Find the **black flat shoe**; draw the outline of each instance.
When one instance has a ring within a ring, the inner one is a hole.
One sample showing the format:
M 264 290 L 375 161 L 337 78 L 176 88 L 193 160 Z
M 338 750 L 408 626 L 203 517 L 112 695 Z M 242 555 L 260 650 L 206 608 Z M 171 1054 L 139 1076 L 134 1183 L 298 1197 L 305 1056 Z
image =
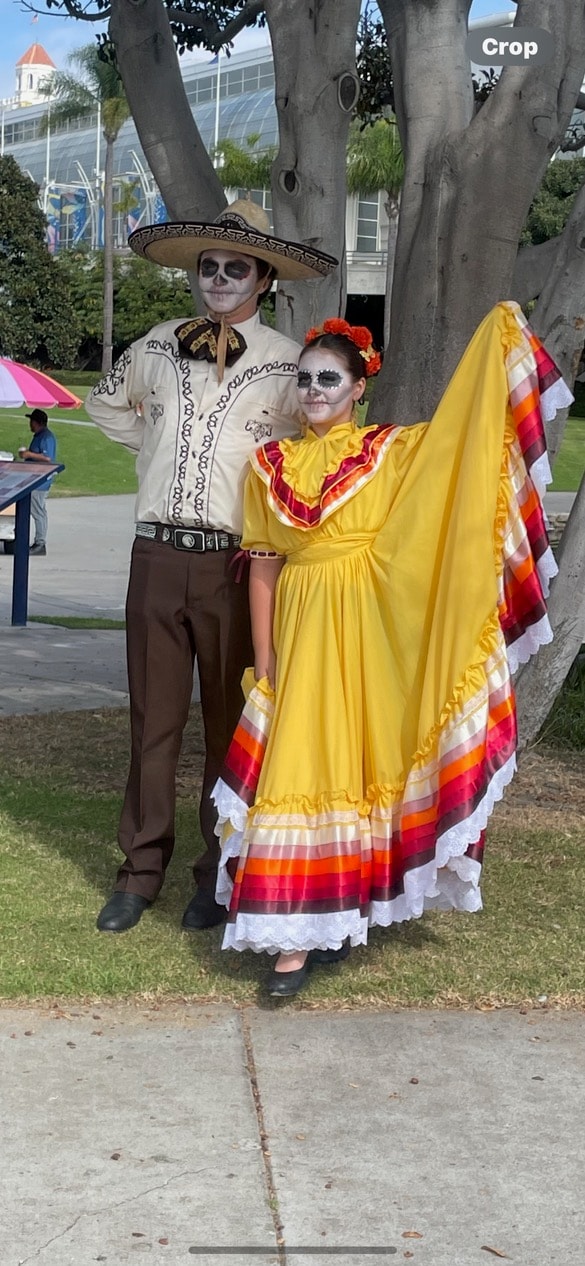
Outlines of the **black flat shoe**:
M 146 899 L 136 894 L 116 891 L 99 913 L 96 924 L 99 931 L 120 932 L 130 929 L 138 923 L 143 913 L 152 903 Z
M 308 956 L 313 964 L 323 964 L 321 965 L 332 964 L 345 960 L 349 956 L 350 950 L 350 945 L 348 940 L 338 949 L 315 949 L 310 951 Z
M 310 955 L 308 954 L 304 964 L 301 968 L 291 971 L 272 971 L 267 981 L 267 990 L 270 996 L 277 997 L 287 997 L 294 996 L 305 984 L 311 969 Z
M 191 900 L 184 913 L 181 925 L 184 930 L 193 931 L 207 929 L 225 922 L 227 915 L 227 909 L 215 901 L 213 890 L 205 891 L 199 890 Z

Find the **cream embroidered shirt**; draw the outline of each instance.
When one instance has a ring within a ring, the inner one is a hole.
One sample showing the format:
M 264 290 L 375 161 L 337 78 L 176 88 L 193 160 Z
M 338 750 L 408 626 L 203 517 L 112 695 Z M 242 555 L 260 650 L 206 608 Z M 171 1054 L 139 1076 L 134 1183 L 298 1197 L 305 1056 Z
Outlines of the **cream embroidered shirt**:
M 95 386 L 86 400 L 87 413 L 106 435 L 137 453 L 138 494 L 136 504 L 136 520 L 194 527 L 205 526 L 238 534 L 242 533 L 243 491 L 250 453 L 263 443 L 298 433 L 300 422 L 296 385 L 299 346 L 266 325 L 257 316 L 236 325 L 248 345 L 233 367 L 226 367 L 222 384 L 218 384 L 216 364 L 183 355 L 173 331 L 180 325 L 181 318 L 158 325 L 129 347 L 108 375 Z

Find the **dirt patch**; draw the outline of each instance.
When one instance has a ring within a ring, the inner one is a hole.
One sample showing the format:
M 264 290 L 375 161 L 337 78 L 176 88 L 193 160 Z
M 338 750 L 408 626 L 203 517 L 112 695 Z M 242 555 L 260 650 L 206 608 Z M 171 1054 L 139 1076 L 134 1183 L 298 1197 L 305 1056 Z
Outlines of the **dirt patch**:
M 517 774 L 500 804 L 496 806 L 492 820 L 495 823 L 517 824 L 519 829 L 546 829 L 557 830 L 583 826 L 585 822 L 585 754 L 561 750 L 543 746 L 534 746 L 519 757 Z

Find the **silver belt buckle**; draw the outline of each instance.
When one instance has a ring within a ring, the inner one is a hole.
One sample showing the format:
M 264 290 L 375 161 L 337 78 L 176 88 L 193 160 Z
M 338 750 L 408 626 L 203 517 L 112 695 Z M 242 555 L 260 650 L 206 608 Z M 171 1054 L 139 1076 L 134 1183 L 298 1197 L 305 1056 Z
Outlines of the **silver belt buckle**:
M 174 542 L 175 548 L 188 551 L 200 552 L 204 552 L 206 548 L 205 538 L 205 534 L 202 530 L 188 529 L 174 529 Z

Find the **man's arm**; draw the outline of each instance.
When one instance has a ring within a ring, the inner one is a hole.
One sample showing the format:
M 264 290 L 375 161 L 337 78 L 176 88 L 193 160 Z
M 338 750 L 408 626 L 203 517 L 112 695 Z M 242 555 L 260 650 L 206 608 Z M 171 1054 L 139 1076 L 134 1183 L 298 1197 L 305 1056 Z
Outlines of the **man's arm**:
M 125 351 L 113 368 L 89 393 L 85 402 L 87 412 L 96 425 L 111 439 L 122 444 L 135 453 L 139 452 L 142 445 L 145 424 L 137 409 L 149 391 L 144 379 L 144 340 L 140 340 Z
M 31 460 L 37 462 L 43 462 L 51 464 L 55 464 L 55 459 L 41 452 L 38 452 L 27 450 L 20 454 L 21 460 Z

